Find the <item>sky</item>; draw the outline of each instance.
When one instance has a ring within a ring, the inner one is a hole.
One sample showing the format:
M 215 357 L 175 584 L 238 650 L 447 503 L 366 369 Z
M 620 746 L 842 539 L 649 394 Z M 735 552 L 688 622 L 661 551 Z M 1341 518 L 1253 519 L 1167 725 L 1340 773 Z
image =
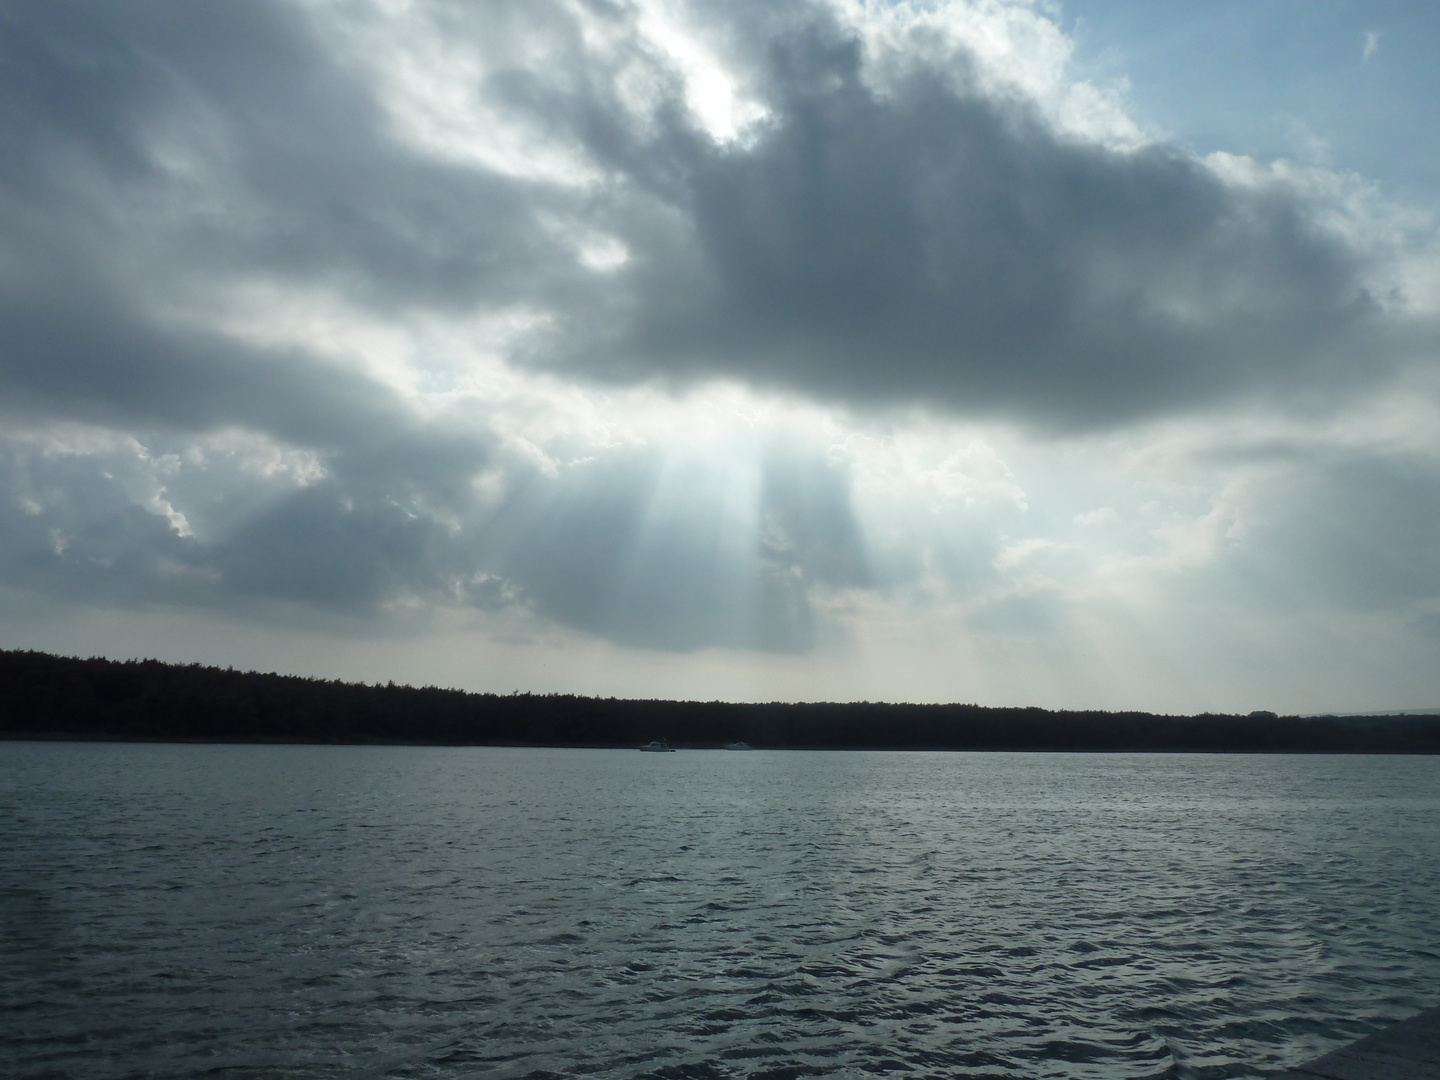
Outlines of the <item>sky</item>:
M 1440 707 L 1440 160 L 1434 145 L 1440 7 L 1419 1 L 936 0 L 689 0 L 113 0 L 0 0 L 0 647 L 217 664 L 372 682 L 683 699 L 944 701 L 1178 712 L 1328 712 Z

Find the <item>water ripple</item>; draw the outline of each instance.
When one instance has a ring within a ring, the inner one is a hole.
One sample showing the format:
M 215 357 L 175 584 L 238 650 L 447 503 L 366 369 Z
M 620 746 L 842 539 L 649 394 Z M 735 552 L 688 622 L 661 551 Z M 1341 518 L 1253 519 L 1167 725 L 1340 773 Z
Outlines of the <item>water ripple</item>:
M 470 749 L 56 745 L 0 743 L 0 1071 L 10 1077 L 102 1079 L 143 1077 L 690 1078 L 752 1077 L 1243 1078 L 1304 1059 L 1431 1003 L 1440 980 L 1440 760 L 1415 758 L 773 753 L 730 754 Z

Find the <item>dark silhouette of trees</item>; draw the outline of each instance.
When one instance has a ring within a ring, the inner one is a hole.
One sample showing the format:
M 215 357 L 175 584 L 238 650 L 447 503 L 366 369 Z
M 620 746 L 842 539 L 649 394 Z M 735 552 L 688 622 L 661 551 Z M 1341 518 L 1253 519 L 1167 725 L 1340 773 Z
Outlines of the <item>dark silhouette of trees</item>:
M 1138 712 L 1054 711 L 1035 708 L 992 708 L 966 704 L 798 703 L 746 704 L 604 699 L 562 694 L 487 694 L 427 687 L 359 684 L 162 662 L 64 658 L 33 651 L 0 651 L 0 734 L 9 737 L 295 742 L 567 746 L 637 746 L 659 736 L 680 747 L 716 747 L 741 739 L 759 748 L 1440 753 L 1440 716 L 1302 717 L 1273 714 L 1170 716 Z

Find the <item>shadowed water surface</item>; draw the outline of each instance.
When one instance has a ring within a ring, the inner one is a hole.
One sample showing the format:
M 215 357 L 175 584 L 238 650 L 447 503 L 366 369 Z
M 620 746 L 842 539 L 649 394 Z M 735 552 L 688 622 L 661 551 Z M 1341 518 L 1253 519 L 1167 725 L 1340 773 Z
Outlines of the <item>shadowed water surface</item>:
M 0 1072 L 15 1077 L 806 1077 L 1250 1077 L 1309 1057 L 1440 999 L 1440 759 L 1403 757 L 707 752 L 0 743 Z

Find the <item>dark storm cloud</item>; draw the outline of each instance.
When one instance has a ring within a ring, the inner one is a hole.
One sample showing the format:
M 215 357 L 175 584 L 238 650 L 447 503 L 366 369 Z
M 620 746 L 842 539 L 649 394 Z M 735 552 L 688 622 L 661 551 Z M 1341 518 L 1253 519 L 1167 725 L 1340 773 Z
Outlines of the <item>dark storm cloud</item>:
M 350 287 L 371 303 L 393 305 L 419 296 L 433 304 L 493 303 L 531 294 L 558 254 L 531 216 L 554 201 L 543 185 L 522 186 L 483 170 L 446 167 L 418 156 L 393 139 L 365 77 L 327 51 L 297 6 L 263 1 L 251 4 L 133 2 L 105 5 L 60 0 L 52 5 L 8 4 L 0 17 L 0 92 L 6 124 L 7 152 L 0 176 L 17 199 L 7 210 L 9 240 L 26 225 L 36 241 L 67 240 L 80 257 L 113 266 L 113 245 L 164 241 L 189 270 L 255 269 Z
M 385 139 L 368 93 L 324 54 L 298 14 L 282 5 L 124 3 L 113 5 L 59 3 L 0 7 L 0 102 L 5 120 L 6 148 L 0 167 L 0 380 L 5 408 L 38 417 L 198 431 L 233 425 L 395 469 L 394 444 L 415 443 L 414 420 L 393 392 L 360 375 L 292 349 L 262 349 L 158 313 L 193 284 L 225 270 L 321 283 L 332 277 L 393 301 L 417 290 L 434 302 L 474 296 L 482 279 L 513 280 L 524 259 L 496 233 L 514 228 L 516 205 L 486 177 L 420 166 Z M 427 455 L 412 453 L 398 463 L 425 471 Z M 182 169 L 165 164 L 178 153 L 192 158 Z
M 389 141 L 366 87 L 325 53 L 296 9 L 276 4 L 62 4 L 0 6 L 0 100 L 6 135 L 0 180 L 0 413 L 25 425 L 78 421 L 160 442 L 233 428 L 317 452 L 327 476 L 317 487 L 254 494 L 256 479 L 204 470 L 184 506 L 202 519 L 211 498 L 249 505 L 244 514 L 215 507 L 217 521 L 198 538 L 178 535 L 167 518 L 107 474 L 112 459 L 29 453 L 30 471 L 46 476 L 43 513 L 20 514 L 7 504 L 5 568 L 13 581 L 114 599 L 223 602 L 248 595 L 304 601 L 338 610 L 365 611 L 400 589 L 434 593 L 471 562 L 427 516 L 405 509 L 418 498 L 450 509 L 491 454 L 493 439 L 482 427 L 452 419 L 423 420 L 390 389 L 355 371 L 297 348 L 265 348 L 165 313 L 193 285 L 236 273 L 343 288 L 393 304 L 417 293 L 433 304 L 471 303 L 483 283 L 514 281 L 533 236 L 516 240 L 518 196 L 492 177 L 423 165 Z
M 1292 190 L 1238 188 L 1178 149 L 1162 146 L 1121 152 L 1059 134 L 1026 103 L 952 89 L 954 77 L 921 68 L 880 93 L 863 80 L 860 43 L 819 15 L 759 50 L 770 114 L 751 148 L 720 147 L 692 133 L 670 131 L 639 175 L 657 197 L 682 208 L 693 246 L 643 247 L 628 279 L 630 308 L 599 366 L 619 373 L 724 374 L 854 402 L 926 402 L 948 409 L 1088 426 L 1206 405 L 1246 394 L 1323 388 L 1342 391 L 1386 373 L 1393 346 L 1356 254 L 1316 223 L 1316 209 Z M 597 365 L 590 347 L 571 363 Z
M 1366 283 L 1367 261 L 1321 222 L 1323 207 L 1295 185 L 1239 185 L 1178 148 L 1161 145 L 1122 151 L 1058 132 L 1031 101 L 983 91 L 961 55 L 944 71 L 918 64 L 877 90 L 863 70 L 862 43 L 821 4 L 705 12 L 769 114 L 746 139 L 719 145 L 680 104 L 678 83 L 652 71 L 671 95 L 646 123 L 634 122 L 616 89 L 620 64 L 573 48 L 573 34 L 562 34 L 566 75 L 501 69 L 486 88 L 533 124 L 586 151 L 609 179 L 583 211 L 586 224 L 623 239 L 633 256 L 624 270 L 585 287 L 570 278 L 555 335 L 517 357 L 580 375 L 613 379 L 735 377 L 847 402 L 929 403 L 946 409 L 1087 427 L 1220 403 L 1246 395 L 1341 395 L 1385 377 L 1416 340 L 1385 315 Z M 624 27 L 623 7 L 609 21 Z
M 495 311 L 520 302 L 554 313 L 551 333 L 517 350 L 516 359 L 606 379 L 734 377 L 850 402 L 923 402 L 950 409 L 1088 426 L 1208 404 L 1243 394 L 1344 388 L 1385 376 L 1399 343 L 1364 283 L 1362 259 L 1315 222 L 1317 209 L 1292 189 L 1238 187 L 1174 147 L 1115 150 L 1057 132 L 1029 102 L 983 91 L 959 55 L 945 72 L 917 63 L 879 89 L 866 77 L 859 39 L 823 6 L 707 15 L 769 113 L 746 141 L 717 144 L 683 106 L 683 83 L 641 40 L 626 6 L 589 11 L 623 42 L 619 55 L 588 50 L 572 16 L 551 5 L 427 9 L 446 33 L 472 35 L 493 65 L 472 92 L 600 169 L 605 180 L 581 191 L 424 156 L 398 139 L 358 66 L 333 57 L 305 16 L 285 4 L 56 3 L 6 7 L 0 69 L 7 131 L 5 228 L 12 302 L 34 319 L 71 317 L 53 298 L 72 265 L 122 278 L 132 304 L 189 274 L 257 273 L 342 289 L 361 304 Z M 5 364 L 48 364 L 77 382 L 116 370 L 92 348 L 55 345 L 10 312 Z M 619 273 L 584 273 L 563 223 L 619 238 L 632 256 Z M 661 100 L 642 123 L 618 88 L 629 64 L 643 67 Z M 556 60 L 537 72 L 503 54 L 538 36 Z M 79 297 L 97 336 L 119 312 Z M 163 257 L 134 266 L 142 247 Z
M 366 378 L 294 351 L 275 352 L 246 348 L 214 334 L 157 327 L 104 295 L 73 287 L 65 297 L 0 299 L 0 333 L 5 343 L 5 363 L 0 368 L 5 411 L 101 423 L 202 431 L 239 424 L 308 445 L 328 448 L 349 445 L 402 421 L 406 414 L 388 391 Z

